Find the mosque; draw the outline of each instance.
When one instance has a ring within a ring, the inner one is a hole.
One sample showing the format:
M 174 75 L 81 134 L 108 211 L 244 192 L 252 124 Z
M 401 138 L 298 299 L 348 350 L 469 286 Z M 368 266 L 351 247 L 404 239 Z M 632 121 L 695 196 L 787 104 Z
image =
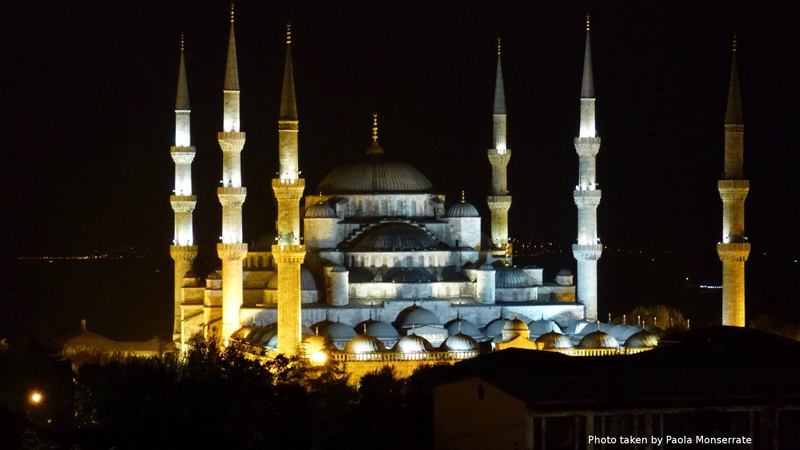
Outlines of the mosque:
M 572 252 L 577 262 L 577 282 L 567 268 L 559 271 L 554 279 L 546 279 L 542 267 L 513 265 L 507 220 L 513 198 L 507 193 L 507 167 L 513 154 L 506 141 L 506 111 L 499 39 L 492 119 L 492 145 L 487 154 L 492 177 L 487 200 L 491 216 L 484 224 L 476 207 L 462 198 L 450 203 L 421 172 L 379 143 L 378 116 L 372 116 L 372 140 L 359 158 L 331 169 L 314 190 L 307 189 L 298 164 L 299 115 L 296 107 L 290 30 L 287 26 L 286 54 L 279 115 L 278 176 L 271 182 L 278 205 L 276 227 L 250 247 L 243 241 L 241 212 L 247 193 L 242 179 L 240 155 L 247 137 L 240 127 L 238 66 L 232 13 L 223 99 L 223 128 L 217 135 L 222 154 L 222 182 L 217 193 L 222 209 L 221 242 L 216 245 L 222 268 L 205 275 L 192 270 L 197 251 L 192 232 L 192 212 L 197 201 L 192 189 L 191 166 L 196 150 L 191 146 L 189 93 L 182 47 L 176 105 L 176 144 L 170 149 L 175 166 L 175 190 L 170 199 L 175 215 L 175 233 L 171 253 L 174 263 L 174 342 L 183 349 L 196 337 L 239 340 L 268 352 L 316 354 L 324 350 L 340 361 L 458 360 L 484 351 L 512 346 L 543 349 L 572 354 L 626 353 L 626 348 L 652 348 L 658 330 L 626 325 L 621 328 L 597 322 L 597 263 L 603 248 L 597 236 L 597 208 L 602 197 L 596 181 L 595 160 L 601 144 L 595 129 L 595 101 L 588 17 L 580 105 L 579 135 L 573 141 L 579 158 L 579 176 L 573 197 L 578 210 L 578 236 Z

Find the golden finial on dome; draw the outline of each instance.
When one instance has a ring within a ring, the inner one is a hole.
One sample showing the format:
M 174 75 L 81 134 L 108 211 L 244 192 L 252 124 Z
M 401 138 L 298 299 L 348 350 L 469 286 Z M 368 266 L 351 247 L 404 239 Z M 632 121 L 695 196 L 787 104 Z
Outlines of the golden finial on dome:
M 461 192 L 461 203 L 465 203 L 465 192 L 463 189 Z
M 378 131 L 377 118 L 378 114 L 374 112 L 373 117 L 373 138 L 376 142 L 378 138 Z
M 287 41 L 286 39 L 287 44 L 291 44 L 291 23 L 289 22 L 288 21 L 286 27 L 286 31 Z
M 497 39 L 497 53 L 499 57 L 501 54 L 501 39 L 499 36 Z
M 586 30 L 587 32 L 590 31 L 590 15 L 588 12 L 586 15 Z
M 737 33 L 735 32 L 734 31 L 732 47 L 734 53 L 735 52 L 737 51 Z
M 181 52 L 185 51 L 184 50 L 184 33 L 181 33 Z
M 231 2 L 231 18 L 230 20 L 232 24 L 234 21 L 234 2 Z

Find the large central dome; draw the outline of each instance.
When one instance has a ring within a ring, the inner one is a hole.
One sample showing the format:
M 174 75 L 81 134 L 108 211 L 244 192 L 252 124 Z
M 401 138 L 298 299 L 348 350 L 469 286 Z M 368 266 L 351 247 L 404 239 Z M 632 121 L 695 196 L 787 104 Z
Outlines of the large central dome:
M 411 165 L 403 162 L 389 159 L 382 154 L 366 154 L 357 160 L 337 167 L 326 176 L 320 184 L 318 190 L 324 194 L 400 193 L 432 193 L 432 184 L 426 177 Z

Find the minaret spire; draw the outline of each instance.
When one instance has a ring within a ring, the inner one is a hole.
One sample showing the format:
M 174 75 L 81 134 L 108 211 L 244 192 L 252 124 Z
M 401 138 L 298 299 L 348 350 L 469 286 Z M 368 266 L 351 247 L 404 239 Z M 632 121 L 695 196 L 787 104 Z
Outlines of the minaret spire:
M 277 310 L 278 332 L 278 351 L 285 354 L 294 354 L 299 347 L 301 336 L 301 267 L 307 250 L 300 240 L 300 202 L 305 186 L 305 179 L 299 178 L 300 172 L 298 166 L 298 145 L 299 125 L 296 104 L 291 53 L 291 25 L 287 23 L 286 34 L 286 55 L 279 113 L 279 178 L 272 179 L 272 186 L 278 205 L 277 233 L 278 237 L 277 245 L 272 245 L 272 254 L 277 267 L 278 287 Z
M 487 202 L 491 212 L 491 231 L 492 245 L 491 254 L 493 258 L 503 259 L 509 256 L 508 231 L 508 213 L 512 199 L 508 194 L 507 183 L 507 165 L 511 156 L 511 150 L 507 148 L 506 133 L 506 108 L 501 59 L 501 41 L 498 37 L 496 80 L 493 108 L 493 140 L 494 148 L 488 150 L 488 156 L 492 169 L 492 186 Z
M 174 316 L 173 339 L 176 343 L 182 343 L 182 327 L 181 312 L 183 279 L 185 274 L 192 269 L 193 261 L 197 254 L 197 248 L 193 242 L 193 222 L 192 217 L 196 202 L 196 196 L 192 195 L 191 164 L 195 156 L 195 147 L 191 146 L 190 123 L 190 106 L 184 56 L 184 36 L 181 34 L 181 50 L 175 111 L 176 115 L 175 140 L 175 145 L 171 147 L 171 155 L 175 165 L 175 188 L 170 200 L 175 219 L 173 244 L 170 248 L 170 254 L 174 261 Z
M 725 122 L 725 146 L 723 179 L 718 181 L 718 188 L 723 204 L 722 240 L 717 245 L 717 252 L 723 266 L 722 307 L 722 324 L 732 326 L 745 326 L 745 316 L 744 265 L 749 256 L 750 246 L 744 233 L 744 203 L 749 190 L 749 180 L 744 179 L 743 154 L 743 135 L 744 125 L 741 102 L 736 43 L 736 34 L 733 39 L 732 65 Z
M 368 148 L 366 152 L 368 154 L 376 154 L 376 155 L 385 153 L 384 151 L 378 142 L 378 119 L 377 121 L 378 114 L 374 112 L 373 117 L 373 124 L 372 128 L 373 134 L 373 141 Z
M 597 319 L 597 260 L 601 257 L 602 249 L 597 231 L 597 210 L 601 197 L 601 191 L 597 189 L 596 176 L 596 156 L 599 151 L 601 140 L 596 134 L 595 117 L 595 98 L 592 68 L 590 41 L 590 21 L 587 13 L 586 24 L 586 39 L 580 103 L 580 117 L 579 136 L 573 141 L 579 158 L 579 180 L 573 193 L 574 201 L 578 209 L 578 230 L 577 243 L 573 245 L 573 254 L 577 262 L 577 301 L 585 305 L 585 320 L 593 321 Z
M 223 130 L 217 135 L 223 156 L 222 186 L 218 188 L 218 195 L 222 208 L 222 242 L 217 245 L 218 255 L 222 261 L 222 282 L 221 329 L 221 338 L 225 343 L 239 325 L 238 318 L 243 296 L 242 261 L 247 255 L 247 244 L 243 242 L 242 227 L 242 207 L 246 197 L 246 188 L 242 187 L 241 172 L 241 154 L 246 136 L 240 129 L 240 96 L 234 27 L 233 3 L 231 9 L 231 23 L 225 80 L 223 90 Z M 206 324 L 219 323 L 219 305 L 210 305 L 206 310 Z

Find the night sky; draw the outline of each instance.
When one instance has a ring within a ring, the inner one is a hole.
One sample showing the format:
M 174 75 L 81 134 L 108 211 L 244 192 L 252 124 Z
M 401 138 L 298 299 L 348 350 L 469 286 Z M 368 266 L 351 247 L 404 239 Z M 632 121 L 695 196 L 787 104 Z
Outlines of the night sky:
M 269 2 L 240 0 L 235 7 L 242 108 L 242 130 L 248 134 L 243 157 L 243 183 L 249 191 L 244 208 L 244 238 L 251 243 L 272 229 L 277 209 L 269 183 L 277 169 L 277 117 L 285 51 L 284 27 L 292 21 L 294 68 L 300 124 L 300 166 L 311 194 L 324 175 L 341 161 L 363 154 L 370 142 L 372 112 L 379 113 L 380 141 L 388 155 L 414 163 L 450 201 L 457 201 L 461 190 L 488 217 L 485 200 L 490 182 L 491 117 L 498 35 L 502 37 L 509 147 L 514 151 L 509 167 L 510 235 L 524 241 L 574 243 L 577 225 L 572 190 L 577 181 L 578 161 L 572 142 L 578 131 L 580 85 L 585 37 L 584 14 L 592 12 L 592 41 L 599 136 L 598 179 L 604 195 L 598 212 L 600 238 L 609 248 L 714 251 L 721 234 L 721 205 L 715 184 L 723 169 L 723 122 L 731 63 L 731 36 L 738 31 L 745 128 L 745 169 L 752 186 L 746 205 L 746 229 L 755 252 L 767 252 L 794 260 L 800 248 L 796 219 L 800 217 L 796 171 L 800 166 L 797 148 L 800 65 L 796 6 L 761 6 L 760 2 L 615 2 L 472 1 Z M 129 245 L 150 245 L 168 250 L 174 229 L 169 199 L 175 178 L 169 147 L 174 144 L 174 110 L 181 32 L 186 33 L 186 60 L 192 111 L 192 142 L 198 148 L 192 174 L 198 202 L 195 214 L 195 242 L 213 246 L 220 234 L 220 207 L 215 193 L 221 175 L 221 153 L 215 138 L 222 125 L 222 91 L 229 26 L 229 3 L 222 1 L 24 1 L 0 4 L 0 92 L 3 169 L 2 247 L 7 254 L 72 254 Z

